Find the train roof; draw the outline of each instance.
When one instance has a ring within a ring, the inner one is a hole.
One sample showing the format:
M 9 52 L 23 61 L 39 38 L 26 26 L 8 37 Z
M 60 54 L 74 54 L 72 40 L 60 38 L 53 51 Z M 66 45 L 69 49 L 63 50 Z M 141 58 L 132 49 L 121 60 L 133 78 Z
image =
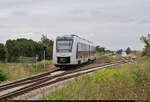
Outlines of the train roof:
M 90 43 L 94 44 L 94 43 L 90 41 L 80 37 L 76 35 L 65 35 L 63 36 L 58 36 L 57 39 L 62 38 L 66 38 L 64 37 L 71 38 L 76 37 L 86 41 Z

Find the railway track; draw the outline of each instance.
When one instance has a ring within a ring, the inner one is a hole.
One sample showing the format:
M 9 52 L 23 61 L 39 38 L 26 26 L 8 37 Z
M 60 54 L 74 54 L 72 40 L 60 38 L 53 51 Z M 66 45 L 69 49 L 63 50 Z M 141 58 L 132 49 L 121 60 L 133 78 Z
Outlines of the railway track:
M 1 91 L 5 90 L 9 88 L 9 89 L 14 87 L 18 87 L 17 86 L 26 84 L 31 83 L 37 80 L 41 79 L 41 78 L 51 74 L 52 73 L 59 71 L 61 70 L 59 68 L 58 70 L 48 71 L 50 72 L 45 72 L 40 74 L 34 75 L 30 77 L 28 77 L 21 79 L 8 83 L 0 85 L 0 91 Z M 36 78 L 36 79 L 35 80 L 35 78 Z
M 54 70 L 42 73 L 38 74 L 28 77 L 24 78 L 14 81 L 4 84 L 0 84 L 0 91 L 1 91 L 12 88 L 23 85 L 27 84 L 32 83 L 43 78 L 56 72 L 57 72 L 61 71 L 59 72 L 63 71 L 60 69 L 56 69 L 58 70 Z M 105 59 L 106 59 L 106 56 L 99 58 L 100 60 Z M 81 67 L 85 67 L 83 66 L 77 66 L 80 68 Z M 86 66 L 91 66 L 90 62 L 89 65 Z M 93 66 L 93 63 L 92 64 Z
M 29 77 L 19 80 L 6 84 L 1 85 L 0 87 L 0 91 L 2 92 L 18 87 L 19 87 L 21 88 L 18 88 L 10 92 L 5 93 L 0 95 L 0 100 L 10 99 L 23 94 L 39 88 L 49 85 L 54 84 L 58 82 L 62 81 L 79 76 L 84 74 L 93 72 L 99 69 L 103 69 L 103 68 L 115 66 L 124 64 L 130 62 L 130 60 L 123 58 L 122 57 L 120 61 L 118 61 L 109 63 L 101 64 L 91 64 L 86 66 L 79 69 L 80 68 L 76 69 L 67 71 L 63 71 L 62 73 L 60 70 L 56 70 L 48 72 L 47 72 L 30 77 Z M 60 73 L 58 73 L 59 71 L 60 71 Z M 19 86 L 23 86 L 21 87 Z

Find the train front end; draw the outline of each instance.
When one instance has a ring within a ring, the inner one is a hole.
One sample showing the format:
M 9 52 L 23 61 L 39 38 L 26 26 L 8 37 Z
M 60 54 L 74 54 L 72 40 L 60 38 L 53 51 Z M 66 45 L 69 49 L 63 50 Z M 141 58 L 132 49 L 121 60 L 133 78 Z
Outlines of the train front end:
M 76 42 L 74 37 L 72 36 L 63 36 L 61 37 L 57 37 L 55 41 L 54 40 L 53 55 L 53 62 L 56 67 L 63 67 L 70 66 L 78 64 L 76 58 L 76 54 L 74 49 L 77 49 L 75 48 L 76 44 L 75 42 Z

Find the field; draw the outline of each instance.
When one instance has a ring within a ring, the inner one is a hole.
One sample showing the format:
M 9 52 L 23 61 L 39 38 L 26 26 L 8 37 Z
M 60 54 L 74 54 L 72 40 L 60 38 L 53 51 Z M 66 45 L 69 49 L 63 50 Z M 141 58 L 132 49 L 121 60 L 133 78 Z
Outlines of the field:
M 149 96 L 150 90 L 150 62 L 150 58 L 146 57 L 140 57 L 136 59 L 135 63 L 131 64 L 125 64 L 120 66 L 112 67 L 108 69 L 102 70 L 100 70 L 96 72 L 92 75 L 88 75 L 80 79 L 76 79 L 76 81 L 65 86 L 64 88 L 60 89 L 53 93 L 47 96 L 44 96 L 41 100 L 87 100 L 133 100 L 146 100 L 150 99 L 150 94 Z
M 45 69 L 44 66 L 44 61 L 40 61 L 42 62 L 38 62 L 37 66 L 37 70 L 36 68 L 36 64 L 34 63 L 4 63 L 0 62 L 0 69 L 6 74 L 8 79 L 7 81 L 10 81 L 18 79 L 29 76 L 43 72 L 52 70 L 57 69 L 53 64 L 52 61 L 45 61 Z
M 97 52 L 96 55 L 97 58 L 99 58 L 105 54 L 103 53 Z

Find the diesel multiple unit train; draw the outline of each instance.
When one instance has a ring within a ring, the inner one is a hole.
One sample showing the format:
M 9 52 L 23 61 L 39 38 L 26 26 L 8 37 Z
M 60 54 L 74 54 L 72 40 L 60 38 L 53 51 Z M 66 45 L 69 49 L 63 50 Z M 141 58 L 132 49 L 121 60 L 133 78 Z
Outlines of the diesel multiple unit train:
M 91 61 L 95 61 L 96 59 L 96 48 L 93 43 L 85 39 L 78 37 L 80 36 L 72 35 L 67 35 L 63 36 L 58 36 L 54 42 L 53 51 L 53 62 L 56 67 L 60 67 L 61 68 L 69 66 L 74 66 L 78 65 Z

